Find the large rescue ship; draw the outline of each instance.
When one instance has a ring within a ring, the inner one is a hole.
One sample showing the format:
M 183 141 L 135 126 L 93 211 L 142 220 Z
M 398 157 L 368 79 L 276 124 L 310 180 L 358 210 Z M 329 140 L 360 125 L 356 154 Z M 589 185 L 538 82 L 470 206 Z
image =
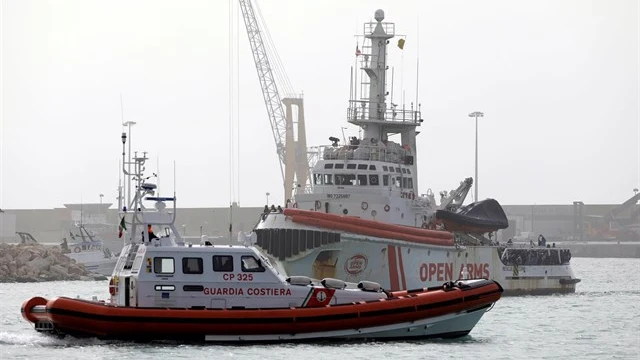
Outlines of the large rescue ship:
M 132 340 L 154 340 L 158 339 L 227 342 L 285 341 L 325 339 L 391 339 L 402 338 L 457 337 L 466 335 L 501 296 L 502 288 L 494 281 L 482 279 L 464 279 L 429 288 L 421 288 L 407 291 L 389 292 L 376 283 L 367 281 L 352 283 L 326 277 L 320 280 L 302 276 L 287 276 L 279 272 L 257 248 L 252 246 L 213 246 L 204 237 L 197 245 L 186 242 L 175 229 L 176 197 L 155 197 L 155 186 L 142 177 L 146 156 L 136 157 L 135 175 L 137 192 L 130 206 L 122 210 L 122 229 L 127 228 L 126 244 L 121 253 L 109 284 L 110 297 L 105 301 L 60 297 L 49 299 L 34 297 L 25 301 L 21 309 L 23 317 L 39 331 L 50 334 Z M 154 202 L 153 208 L 144 206 L 148 202 Z M 173 209 L 167 208 L 167 203 L 173 203 Z
M 497 200 L 487 199 L 462 206 L 473 181 L 470 177 L 461 182 L 458 188 L 449 192 L 441 192 L 438 204 L 433 193 L 419 194 L 418 187 L 416 136 L 422 121 L 419 105 L 413 103 L 408 107 L 387 103 L 387 47 L 395 33 L 395 24 L 384 22 L 383 10 L 376 10 L 374 22 L 364 24 L 364 44 L 357 54 L 362 75 L 361 96 L 350 100 L 347 115 L 348 122 L 361 128 L 363 136 L 350 138 L 347 144 L 340 144 L 337 138 L 331 136 L 332 145 L 319 147 L 319 160 L 312 169 L 312 184 L 307 188 L 300 188 L 283 211 L 266 211 L 254 230 L 253 241 L 283 266 L 284 271 L 316 278 L 333 277 L 349 281 L 376 279 L 383 287 L 395 290 L 432 286 L 457 279 L 462 273 L 498 281 L 505 288 L 505 294 L 573 293 L 577 282 L 570 265 L 571 251 L 542 244 L 525 246 L 496 242 L 496 231 L 509 227 L 506 215 Z

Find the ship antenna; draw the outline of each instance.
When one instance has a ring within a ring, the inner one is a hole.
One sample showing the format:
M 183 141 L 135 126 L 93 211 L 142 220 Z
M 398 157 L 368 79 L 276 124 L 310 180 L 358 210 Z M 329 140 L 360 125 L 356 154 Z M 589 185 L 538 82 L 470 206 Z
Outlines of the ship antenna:
M 417 107 L 418 102 L 419 88 L 419 60 L 420 52 L 419 54 L 420 48 L 420 42 L 419 38 L 420 36 L 419 19 L 419 15 L 417 18 L 417 48 L 416 69 L 416 99 L 415 103 Z

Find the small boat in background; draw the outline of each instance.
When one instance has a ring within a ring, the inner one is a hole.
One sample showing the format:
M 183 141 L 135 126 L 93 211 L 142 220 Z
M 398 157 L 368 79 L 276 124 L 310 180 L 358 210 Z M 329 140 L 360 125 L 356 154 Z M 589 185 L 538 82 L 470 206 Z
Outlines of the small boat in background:
M 97 239 L 88 229 L 81 224 L 78 224 L 79 235 L 75 235 L 70 231 L 71 242 L 69 243 L 65 237 L 60 245 L 64 254 L 68 257 L 85 266 L 91 272 L 107 276 L 111 275 L 118 259 L 104 243 L 101 239 Z

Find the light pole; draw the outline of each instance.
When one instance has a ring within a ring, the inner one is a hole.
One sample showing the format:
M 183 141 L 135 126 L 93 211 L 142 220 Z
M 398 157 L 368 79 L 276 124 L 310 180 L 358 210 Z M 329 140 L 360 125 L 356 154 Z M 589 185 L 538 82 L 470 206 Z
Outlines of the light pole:
M 128 121 L 122 124 L 128 128 L 129 146 L 128 150 L 128 154 L 127 183 L 128 190 L 127 197 L 127 206 L 130 206 L 131 200 L 131 179 L 130 181 L 131 175 L 131 127 L 137 123 L 133 121 Z
M 475 168 L 474 185 L 475 183 L 474 190 L 474 201 L 477 202 L 478 200 L 478 117 L 483 117 L 484 115 L 482 112 L 476 111 L 469 114 L 468 117 L 475 117 Z
M 103 202 L 103 200 L 104 194 L 99 194 L 100 200 L 100 204 L 104 203 Z
M 269 199 L 270 193 L 268 192 L 266 192 L 266 204 L 269 205 Z

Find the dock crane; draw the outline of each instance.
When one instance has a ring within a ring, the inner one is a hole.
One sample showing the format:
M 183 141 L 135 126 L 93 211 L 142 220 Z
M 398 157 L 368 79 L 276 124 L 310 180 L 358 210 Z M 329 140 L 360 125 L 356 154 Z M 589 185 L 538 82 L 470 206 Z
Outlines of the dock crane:
M 284 189 L 284 199 L 290 199 L 292 194 L 304 192 L 308 182 L 310 183 L 309 165 L 307 155 L 306 137 L 303 100 L 302 95 L 294 95 L 281 98 L 274 75 L 274 71 L 268 55 L 267 50 L 271 50 L 271 54 L 276 54 L 274 61 L 278 62 L 276 48 L 266 49 L 263 37 L 251 0 L 238 0 L 244 21 L 258 76 L 277 151 Z M 297 134 L 294 138 L 294 106 L 297 110 Z M 281 70 L 281 79 L 287 79 L 283 69 L 276 67 L 276 71 Z

